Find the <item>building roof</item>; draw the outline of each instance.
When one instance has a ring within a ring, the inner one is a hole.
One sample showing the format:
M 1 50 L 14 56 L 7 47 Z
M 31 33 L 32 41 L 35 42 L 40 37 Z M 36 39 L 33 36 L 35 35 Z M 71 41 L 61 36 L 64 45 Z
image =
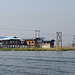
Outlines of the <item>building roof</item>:
M 13 36 L 11 37 L 0 37 L 0 40 L 8 40 L 12 39 L 16 40 L 20 40 L 20 38 Z
M 2 39 L 7 38 L 7 37 L 0 36 L 0 40 L 4 40 Z
M 36 40 L 34 39 L 22 39 L 26 41 L 29 40 Z
M 46 37 L 37 37 L 43 39 Z

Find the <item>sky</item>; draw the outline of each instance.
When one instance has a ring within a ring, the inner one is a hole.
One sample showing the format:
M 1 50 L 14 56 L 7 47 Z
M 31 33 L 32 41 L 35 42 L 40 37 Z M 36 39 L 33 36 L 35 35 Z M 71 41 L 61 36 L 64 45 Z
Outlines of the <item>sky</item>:
M 58 32 L 62 31 L 63 37 L 62 35 L 63 45 L 69 45 L 71 44 L 73 39 L 73 35 L 75 35 L 75 0 L 0 0 L 0 36 L 10 36 L 27 37 L 35 37 L 35 30 L 40 30 L 40 36 L 43 37 L 47 38 L 48 39 L 56 39 L 56 32 Z

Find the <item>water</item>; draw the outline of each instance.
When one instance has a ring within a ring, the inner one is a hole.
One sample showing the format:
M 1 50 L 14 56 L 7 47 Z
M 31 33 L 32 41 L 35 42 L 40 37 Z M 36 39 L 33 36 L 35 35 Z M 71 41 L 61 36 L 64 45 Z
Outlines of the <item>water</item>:
M 75 75 L 75 51 L 61 51 L 63 52 L 57 51 L 0 51 L 0 75 Z

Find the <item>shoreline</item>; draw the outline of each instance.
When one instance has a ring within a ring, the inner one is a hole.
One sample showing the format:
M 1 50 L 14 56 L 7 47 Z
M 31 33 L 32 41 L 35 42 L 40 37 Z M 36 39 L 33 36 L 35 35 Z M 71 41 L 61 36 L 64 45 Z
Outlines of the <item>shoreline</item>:
M 61 48 L 0 48 L 0 51 L 75 51 L 75 48 L 70 48 L 65 47 Z

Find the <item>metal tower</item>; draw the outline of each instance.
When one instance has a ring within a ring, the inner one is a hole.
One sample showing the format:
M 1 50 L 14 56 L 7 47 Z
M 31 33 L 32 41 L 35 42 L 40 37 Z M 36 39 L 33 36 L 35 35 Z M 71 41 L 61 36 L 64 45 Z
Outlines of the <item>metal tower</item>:
M 75 44 L 75 35 L 73 35 L 73 47 Z
M 62 32 L 56 32 L 56 47 L 62 47 Z
M 35 38 L 41 37 L 40 36 L 40 30 L 35 30 Z

